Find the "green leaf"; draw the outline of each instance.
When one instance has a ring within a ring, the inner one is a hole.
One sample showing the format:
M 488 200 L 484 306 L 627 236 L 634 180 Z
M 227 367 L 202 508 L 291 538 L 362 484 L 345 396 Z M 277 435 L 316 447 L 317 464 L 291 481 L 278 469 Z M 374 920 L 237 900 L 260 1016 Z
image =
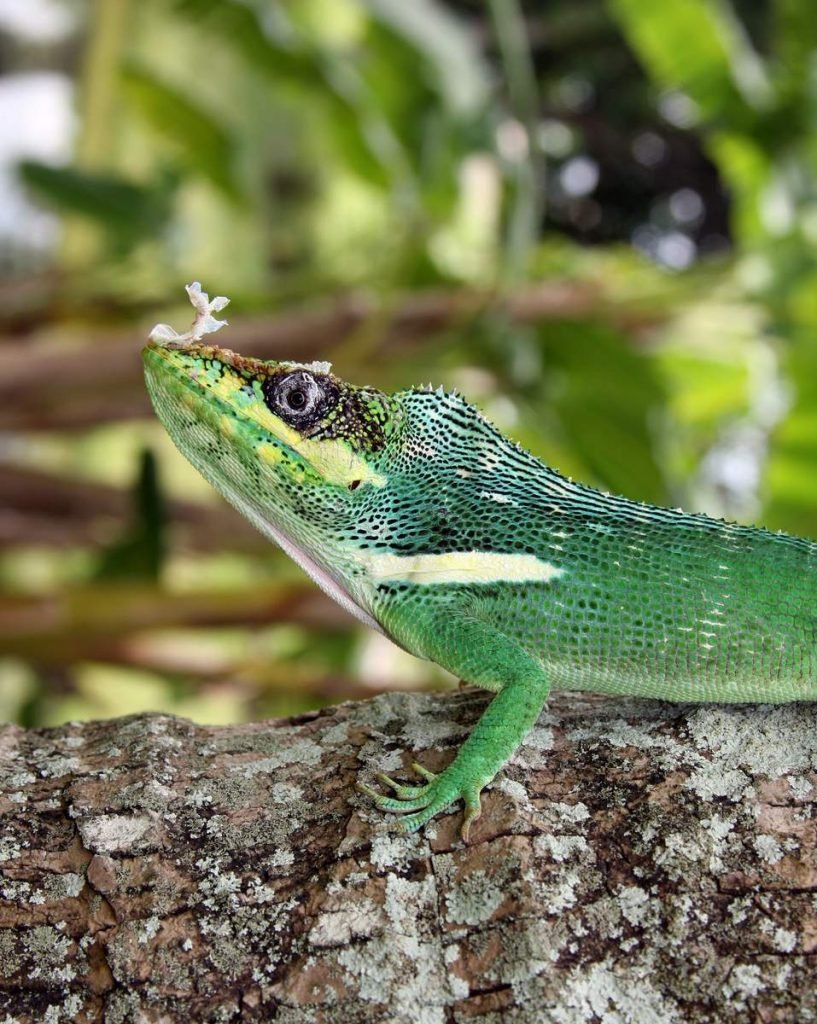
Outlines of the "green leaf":
M 208 179 L 233 200 L 239 200 L 242 196 L 233 171 L 234 140 L 208 111 L 169 84 L 158 79 L 147 69 L 132 64 L 123 70 L 121 77 L 125 95 L 142 116 L 153 128 L 176 146 L 188 167 Z
M 409 4 L 403 0 L 361 0 L 362 5 L 376 18 L 411 45 L 420 61 L 419 68 L 429 67 L 438 92 L 451 112 L 458 115 L 476 116 L 487 104 L 491 87 L 491 76 L 475 37 L 463 22 L 436 0 L 413 0 Z
M 660 3 L 649 3 L 644 0 L 609 0 L 610 9 L 653 79 L 662 87 L 682 90 L 692 98 L 707 117 L 728 117 L 744 106 L 759 109 L 768 106 L 772 96 L 765 68 L 751 45 L 741 24 L 725 0 L 664 0 Z
M 67 167 L 55 167 L 33 161 L 22 161 L 18 166 L 18 171 L 24 183 L 49 203 L 62 212 L 80 215 L 95 221 L 108 230 L 114 240 L 122 247 L 127 248 L 144 237 L 158 234 L 163 231 L 171 217 L 171 200 L 177 184 L 176 177 L 168 173 L 152 186 L 139 185 L 117 175 L 85 171 Z
M 284 81 L 312 88 L 321 76 L 321 68 L 314 51 L 298 47 L 290 41 L 284 42 L 263 27 L 256 12 L 247 4 L 230 0 L 179 0 L 176 6 L 178 10 L 218 38 L 218 45 L 230 45 L 240 52 L 247 63 L 265 76 L 273 79 L 279 84 Z

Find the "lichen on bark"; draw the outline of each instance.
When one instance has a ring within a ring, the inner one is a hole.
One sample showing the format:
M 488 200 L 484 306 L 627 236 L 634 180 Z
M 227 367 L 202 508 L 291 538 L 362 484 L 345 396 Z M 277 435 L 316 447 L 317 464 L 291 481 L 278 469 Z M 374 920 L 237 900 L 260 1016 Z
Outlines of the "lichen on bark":
M 434 771 L 443 766 L 484 707 L 486 696 L 469 691 L 445 696 L 389 695 L 287 720 L 224 728 L 203 727 L 169 716 L 146 715 L 37 731 L 0 728 L 0 1022 L 316 1021 L 321 1022 L 593 1022 L 804 1021 L 817 1019 L 813 964 L 817 943 L 817 739 L 812 706 L 702 707 L 560 695 L 483 799 L 483 813 L 467 846 L 459 840 L 459 809 L 411 837 L 382 830 L 383 819 L 353 787 L 358 772 L 404 771 L 415 757 Z

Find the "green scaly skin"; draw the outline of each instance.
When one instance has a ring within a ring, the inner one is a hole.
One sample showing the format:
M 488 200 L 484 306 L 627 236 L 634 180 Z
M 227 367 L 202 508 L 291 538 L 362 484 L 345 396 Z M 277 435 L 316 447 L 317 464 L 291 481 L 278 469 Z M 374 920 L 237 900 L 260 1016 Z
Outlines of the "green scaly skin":
M 552 687 L 685 701 L 778 702 L 817 699 L 817 545 L 806 540 L 637 503 L 571 482 L 508 440 L 460 397 L 423 389 L 390 395 L 352 386 L 333 376 L 325 365 L 262 362 L 196 341 L 189 344 L 150 344 L 144 351 L 147 384 L 156 412 L 181 452 L 236 508 L 292 555 L 326 591 L 357 616 L 404 647 L 497 694 L 451 764 L 437 777 L 415 765 L 424 783 L 408 787 L 380 775 L 394 797 L 360 786 L 386 811 L 407 812 L 402 827 L 411 832 L 460 799 L 465 803 L 464 837 L 480 809 L 480 794 L 535 724 Z

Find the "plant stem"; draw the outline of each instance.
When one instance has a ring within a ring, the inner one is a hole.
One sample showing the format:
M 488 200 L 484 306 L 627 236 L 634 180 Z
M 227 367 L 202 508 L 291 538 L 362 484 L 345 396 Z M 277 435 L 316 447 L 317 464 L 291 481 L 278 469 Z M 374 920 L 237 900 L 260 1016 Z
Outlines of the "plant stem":
M 513 176 L 513 198 L 508 220 L 501 280 L 506 284 L 525 280 L 531 253 L 536 243 L 542 215 L 545 167 L 543 158 L 536 145 L 536 125 L 539 109 L 538 88 L 530 51 L 524 18 L 518 0 L 487 0 L 490 10 L 507 82 L 512 113 L 525 131 L 527 147 L 511 165 Z

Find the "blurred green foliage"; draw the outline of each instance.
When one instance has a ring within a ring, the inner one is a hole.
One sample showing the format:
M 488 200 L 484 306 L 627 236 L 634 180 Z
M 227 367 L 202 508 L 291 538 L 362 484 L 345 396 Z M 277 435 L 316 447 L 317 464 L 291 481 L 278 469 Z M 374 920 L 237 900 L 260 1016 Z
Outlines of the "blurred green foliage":
M 232 298 L 231 319 L 257 322 L 257 337 L 286 329 L 313 353 L 330 355 L 343 376 L 390 389 L 433 380 L 461 390 L 522 443 L 565 472 L 613 491 L 817 536 L 817 23 L 809 0 L 752 3 L 724 0 L 554 0 L 553 4 L 470 0 L 87 0 L 75 36 L 78 127 L 73 164 L 58 167 L 27 158 L 18 171 L 31 196 L 58 215 L 62 241 L 47 257 L 51 284 L 5 323 L 1 355 L 14 380 L 36 356 L 44 372 L 8 394 L 10 542 L 1 556 L 0 715 L 37 723 L 162 707 L 213 722 L 282 713 L 386 685 L 436 685 L 441 676 L 362 635 L 318 602 L 292 567 L 223 512 L 145 412 L 135 365 L 139 340 L 154 321 L 185 322 L 182 286 L 193 279 Z M 82 365 L 112 358 L 112 337 L 127 330 L 135 361 L 83 391 Z M 325 335 L 310 335 L 310 315 L 349 294 L 365 300 L 367 312 L 350 326 L 342 302 Z M 66 352 L 79 352 L 76 378 L 55 390 L 64 373 Z M 10 271 L 16 295 L 31 275 L 31 259 Z M 426 312 L 432 301 L 449 312 L 435 318 Z

